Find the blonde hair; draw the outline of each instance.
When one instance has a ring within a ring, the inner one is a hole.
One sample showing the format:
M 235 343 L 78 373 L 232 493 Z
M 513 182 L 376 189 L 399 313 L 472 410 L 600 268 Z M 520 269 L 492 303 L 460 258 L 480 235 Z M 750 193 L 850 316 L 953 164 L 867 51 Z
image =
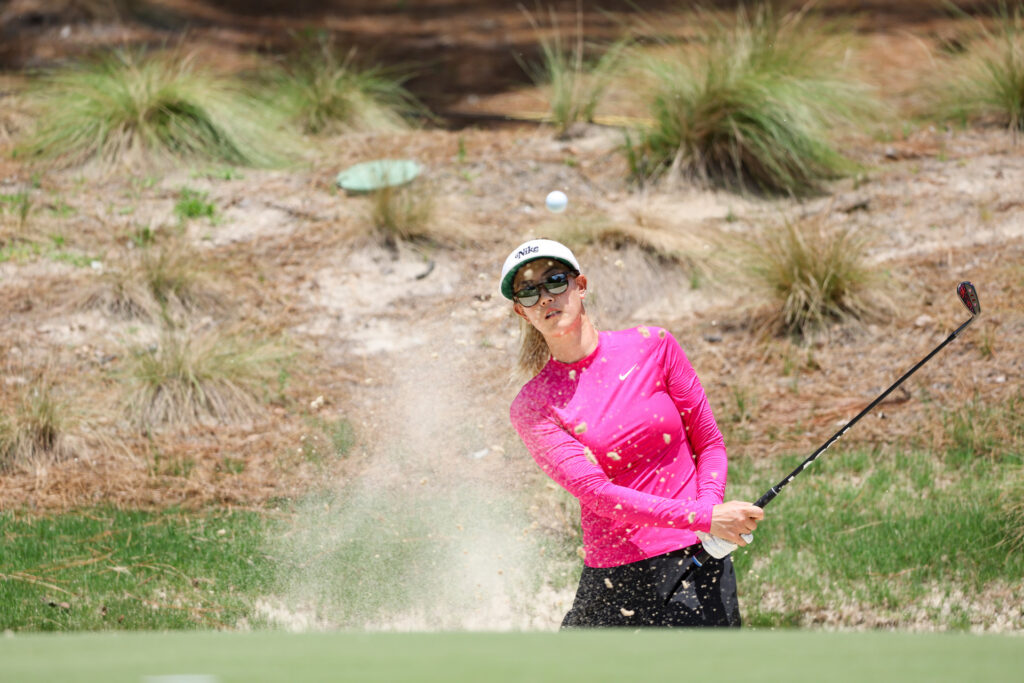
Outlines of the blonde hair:
M 530 323 L 517 315 L 520 328 L 520 347 L 517 360 L 516 369 L 518 375 L 525 379 L 531 379 L 541 371 L 550 357 L 550 351 L 542 334 Z

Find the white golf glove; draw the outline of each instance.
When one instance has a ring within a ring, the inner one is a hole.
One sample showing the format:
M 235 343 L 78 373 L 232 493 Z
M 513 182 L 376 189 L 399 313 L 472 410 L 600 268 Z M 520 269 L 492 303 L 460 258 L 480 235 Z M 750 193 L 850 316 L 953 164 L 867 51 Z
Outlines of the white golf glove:
M 696 534 L 701 542 L 704 549 L 713 557 L 717 559 L 721 559 L 728 555 L 738 547 L 737 545 L 706 532 L 696 531 Z M 740 536 L 749 544 L 753 539 L 753 535 L 748 533 Z

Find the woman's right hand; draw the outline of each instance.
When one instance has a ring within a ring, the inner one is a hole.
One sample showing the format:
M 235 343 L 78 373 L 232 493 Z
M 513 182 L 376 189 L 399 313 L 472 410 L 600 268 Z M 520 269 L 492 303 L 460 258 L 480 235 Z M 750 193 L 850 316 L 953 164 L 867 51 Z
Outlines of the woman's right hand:
M 751 533 L 756 529 L 758 522 L 764 518 L 764 510 L 750 503 L 741 501 L 731 501 L 713 506 L 710 534 L 740 546 L 745 546 L 748 542 L 740 536 Z

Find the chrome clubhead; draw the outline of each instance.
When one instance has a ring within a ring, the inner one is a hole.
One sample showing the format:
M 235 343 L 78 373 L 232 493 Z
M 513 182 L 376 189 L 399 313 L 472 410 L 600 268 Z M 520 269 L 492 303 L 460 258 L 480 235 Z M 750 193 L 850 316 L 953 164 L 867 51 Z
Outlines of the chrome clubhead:
M 974 317 L 979 315 L 981 311 L 980 303 L 974 285 L 967 281 L 962 281 L 957 288 L 957 293 L 961 301 Z

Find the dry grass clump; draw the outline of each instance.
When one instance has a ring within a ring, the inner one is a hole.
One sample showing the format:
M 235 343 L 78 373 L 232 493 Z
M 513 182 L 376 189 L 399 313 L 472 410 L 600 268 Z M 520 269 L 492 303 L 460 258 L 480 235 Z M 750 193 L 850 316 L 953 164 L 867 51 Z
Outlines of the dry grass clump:
M 963 121 L 998 121 L 1012 132 L 1015 142 L 1019 133 L 1024 130 L 1024 4 L 1018 2 L 1011 5 L 1002 0 L 998 4 L 996 27 L 991 28 L 981 21 L 974 22 L 980 31 L 980 38 L 970 42 L 962 53 L 947 56 L 941 63 L 941 75 L 928 91 L 938 94 L 936 107 L 942 116 Z
M 214 310 L 221 306 L 222 299 L 213 278 L 197 252 L 180 239 L 138 249 L 119 267 L 115 267 L 102 274 L 99 286 L 85 297 L 84 307 L 98 309 L 124 319 L 150 321 L 175 318 L 181 315 L 202 310 Z
M 435 240 L 442 241 L 448 236 L 442 225 L 436 219 L 436 204 L 433 193 L 422 184 L 415 183 L 402 186 L 387 186 L 370 193 L 371 205 L 369 219 L 374 231 L 387 245 L 394 246 L 398 241 L 421 240 Z
M 129 418 L 133 425 L 147 431 L 165 427 L 185 427 L 208 423 L 225 423 L 248 419 L 257 414 L 261 405 L 274 395 L 280 376 L 291 354 L 279 344 L 252 340 L 242 332 L 223 332 L 213 329 L 197 332 L 169 329 L 163 332 L 158 342 L 150 347 L 132 349 L 123 372 L 130 388 L 125 401 Z
M 765 320 L 768 326 L 784 333 L 802 337 L 823 329 L 829 324 L 853 319 L 863 321 L 879 319 L 891 310 L 891 304 L 883 291 L 884 274 L 870 264 L 868 258 L 869 236 L 856 228 L 828 225 L 825 213 L 797 221 L 787 220 L 763 228 L 746 238 L 739 249 L 739 262 L 752 287 L 773 305 Z
M 24 241 L 30 239 L 29 223 L 35 207 L 31 193 L 25 189 L 11 193 L 0 193 L 0 247 L 4 247 L 15 241 Z
M 316 39 L 306 41 L 292 58 L 278 67 L 272 77 L 273 99 L 304 132 L 310 134 L 332 134 L 352 132 L 396 131 L 409 129 L 409 115 L 426 115 L 426 110 L 403 85 L 410 76 L 381 66 L 364 66 L 359 63 L 355 49 L 342 53 L 330 38 L 320 34 Z
M 554 8 L 549 8 L 549 30 L 544 30 L 532 15 L 527 12 L 527 17 L 536 34 L 541 48 L 541 62 L 537 64 L 519 61 L 535 84 L 547 90 L 549 101 L 549 115 L 559 137 L 564 137 L 575 122 L 594 122 L 597 108 L 614 76 L 627 44 L 624 40 L 605 47 L 585 44 L 583 37 L 582 16 L 578 12 L 575 36 L 567 39 L 562 32 Z
M 18 151 L 19 155 L 50 160 L 65 166 L 95 161 L 110 165 L 131 165 L 204 160 L 256 166 L 277 165 L 294 145 L 279 132 L 279 117 L 271 104 L 250 95 L 238 80 L 219 74 L 199 62 L 195 55 L 175 52 L 153 53 L 119 50 L 93 60 L 41 76 L 31 95 L 39 126 Z
M 836 150 L 830 141 L 837 126 L 861 123 L 872 109 L 870 92 L 842 67 L 844 52 L 830 33 L 803 10 L 778 16 L 766 2 L 749 11 L 742 4 L 732 19 L 724 21 L 708 12 L 699 12 L 692 18 L 696 38 L 655 53 L 646 52 L 637 57 L 642 71 L 653 82 L 650 109 L 653 125 L 639 131 L 639 142 L 627 139 L 625 151 L 633 176 L 644 181 L 668 170 L 731 189 L 801 195 L 820 191 L 823 181 L 848 175 L 856 166 Z
M 635 245 L 644 252 L 662 261 L 680 264 L 692 268 L 702 268 L 713 241 L 707 231 L 699 230 L 696 225 L 683 221 L 670 221 L 639 208 L 631 212 L 628 220 L 616 220 L 604 213 L 582 212 L 565 216 L 545 226 L 552 239 L 559 241 L 576 250 L 587 246 L 598 245 L 619 249 L 627 245 Z
M 12 404 L 5 406 L 0 418 L 0 472 L 5 472 L 19 466 L 58 461 L 67 457 L 72 452 L 65 434 L 72 421 L 69 405 L 60 397 L 51 378 L 43 373 L 19 387 L 14 394 Z
M 16 141 L 18 138 L 31 123 L 31 118 L 25 102 L 23 83 L 0 77 L 0 149 Z

